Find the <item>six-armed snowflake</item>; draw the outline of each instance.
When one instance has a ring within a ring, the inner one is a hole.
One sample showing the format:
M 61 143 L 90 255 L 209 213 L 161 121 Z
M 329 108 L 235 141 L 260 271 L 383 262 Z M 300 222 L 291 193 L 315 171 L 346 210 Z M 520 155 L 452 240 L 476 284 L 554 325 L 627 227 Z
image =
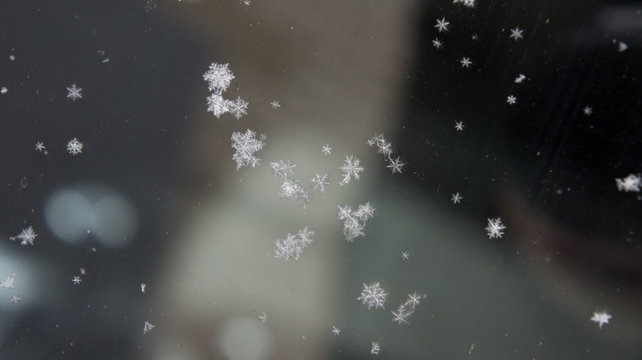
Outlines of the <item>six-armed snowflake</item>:
M 70 139 L 67 143 L 66 149 L 68 153 L 74 156 L 78 155 L 78 154 L 82 153 L 82 151 L 84 144 L 77 140 L 77 138 Z
M 368 309 L 375 308 L 384 308 L 385 301 L 388 294 L 384 291 L 379 282 L 368 284 L 363 283 L 363 289 L 360 295 L 357 300 L 368 306 Z
M 498 217 L 493 219 L 489 218 L 487 219 L 488 221 L 487 227 L 485 229 L 489 238 L 501 238 L 503 235 L 506 228 L 506 227 L 502 222 L 501 218 Z
M 261 134 L 258 138 L 256 133 L 248 128 L 245 133 L 237 132 L 233 132 L 231 137 L 232 147 L 235 151 L 232 158 L 237 164 L 236 169 L 238 170 L 243 167 L 249 165 L 253 167 L 259 164 L 260 159 L 255 156 L 254 154 L 263 148 L 265 136 Z

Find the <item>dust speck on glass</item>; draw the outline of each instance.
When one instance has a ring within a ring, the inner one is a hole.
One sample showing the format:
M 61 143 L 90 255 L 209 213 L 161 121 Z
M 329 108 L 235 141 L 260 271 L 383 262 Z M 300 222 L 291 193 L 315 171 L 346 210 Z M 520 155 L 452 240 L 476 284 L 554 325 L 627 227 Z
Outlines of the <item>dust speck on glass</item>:
M 255 360 L 288 359 L 642 359 L 642 125 L 642 3 L 619 1 L 544 1 L 415 0 L 387 1 L 113 0 L 109 1 L 5 0 L 0 10 L 0 120 L 2 124 L 0 194 L 3 203 L 0 224 L 0 358 L 16 360 L 48 359 Z

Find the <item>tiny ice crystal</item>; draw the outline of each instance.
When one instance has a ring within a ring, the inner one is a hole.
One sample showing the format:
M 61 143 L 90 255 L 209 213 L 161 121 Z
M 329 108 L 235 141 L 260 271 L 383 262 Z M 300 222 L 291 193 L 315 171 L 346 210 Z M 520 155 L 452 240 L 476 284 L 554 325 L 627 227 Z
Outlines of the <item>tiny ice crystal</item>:
M 144 325 L 143 333 L 146 334 L 152 331 L 155 327 L 153 324 L 145 320 Z
M 609 324 L 609 320 L 613 317 L 611 315 L 604 311 L 602 312 L 594 312 L 593 315 L 590 320 L 598 324 L 600 329 L 602 328 L 604 324 Z
M 500 217 L 492 219 L 490 218 L 487 219 L 488 223 L 486 228 L 485 229 L 490 239 L 497 238 L 501 238 L 503 235 L 506 228 L 506 227 L 502 222 Z
M 333 324 L 331 332 L 332 332 L 334 336 L 335 334 L 335 336 L 340 335 L 341 331 L 342 330 L 338 328 L 334 325 Z
M 66 97 L 71 99 L 71 100 L 75 102 L 77 100 L 82 98 L 82 88 L 78 88 L 75 83 L 65 89 L 68 91 Z
M 508 36 L 516 41 L 523 39 L 523 29 L 520 29 L 518 26 L 513 29 L 510 30 L 512 35 Z
M 70 139 L 67 143 L 66 149 L 68 153 L 74 156 L 78 155 L 78 154 L 82 153 L 82 151 L 84 144 L 77 140 L 77 138 Z
M 509 95 L 506 100 L 507 103 L 512 105 L 516 103 L 517 102 L 517 98 L 513 95 Z
M 315 174 L 315 175 L 312 180 L 311 180 L 314 185 L 314 190 L 319 189 L 320 192 L 324 193 L 326 190 L 326 186 L 330 183 L 326 180 L 328 176 L 327 174 L 322 175 L 318 174 Z
M 332 147 L 328 144 L 322 146 L 322 153 L 325 155 L 330 155 L 332 151 Z
M 16 275 L 15 273 L 11 273 L 7 278 L 6 280 L 0 280 L 0 288 L 4 288 L 8 289 L 10 288 L 14 288 L 15 276 Z
M 435 26 L 434 27 L 438 29 L 439 32 L 447 31 L 449 30 L 448 27 L 450 23 L 444 18 L 446 17 L 442 17 L 442 19 L 436 19 L 437 22 Z
M 33 246 L 35 238 L 38 236 L 34 231 L 32 226 L 29 226 L 29 227 L 22 229 L 21 233 L 15 236 L 11 237 L 10 236 L 10 240 L 14 241 L 16 240 L 20 240 L 20 244 L 24 246 L 29 245 Z
M 373 341 L 371 344 L 371 348 L 370 353 L 374 355 L 378 355 L 381 349 L 380 350 L 380 345 L 376 342 Z

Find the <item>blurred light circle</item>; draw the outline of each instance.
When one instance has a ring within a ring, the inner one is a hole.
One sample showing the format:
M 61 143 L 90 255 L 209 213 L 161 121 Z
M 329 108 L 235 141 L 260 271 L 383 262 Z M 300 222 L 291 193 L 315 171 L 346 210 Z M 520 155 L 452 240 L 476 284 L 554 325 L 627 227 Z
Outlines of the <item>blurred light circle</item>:
M 84 195 L 79 192 L 70 190 L 64 190 L 56 193 L 49 198 L 45 205 L 44 212 L 45 222 L 53 233 L 59 238 L 64 241 L 72 243 L 79 243 L 87 235 L 87 231 L 93 228 L 94 224 L 94 215 L 92 205 Z
M 111 247 L 120 247 L 126 244 L 129 240 L 135 236 L 137 230 L 138 222 L 137 214 L 135 210 L 128 200 L 114 193 L 99 200 L 94 207 L 94 211 L 95 223 L 93 235 L 97 237 L 104 245 Z

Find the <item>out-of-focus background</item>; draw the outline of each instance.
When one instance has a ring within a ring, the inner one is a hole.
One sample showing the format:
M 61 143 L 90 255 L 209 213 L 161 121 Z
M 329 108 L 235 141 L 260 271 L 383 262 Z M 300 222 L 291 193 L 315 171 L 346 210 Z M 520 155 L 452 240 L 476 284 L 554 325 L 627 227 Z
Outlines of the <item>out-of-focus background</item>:
M 0 359 L 151 359 L 155 360 L 242 359 L 642 359 L 642 249 L 639 192 L 618 190 L 615 179 L 640 179 L 642 3 L 638 2 L 587 1 L 388 1 L 198 0 L 27 1 L 9 0 L 0 4 L 0 195 Z M 211 63 L 226 64 L 235 77 L 223 97 L 248 101 L 247 115 L 237 119 L 227 113 L 218 118 L 207 112 L 208 87 L 202 76 Z M 259 166 L 236 169 L 230 137 L 249 128 L 265 137 Z M 291 176 L 313 195 L 307 204 L 279 196 L 283 180 L 273 174 L 269 163 L 284 160 L 296 165 Z M 338 206 L 357 208 L 368 201 L 376 209 L 360 237 L 346 241 Z M 297 260 L 275 258 L 275 242 L 308 226 L 315 236 Z M 381 133 L 404 164 L 401 174 L 391 173 L 388 160 L 367 141 Z M 358 301 L 364 286 L 378 282 L 387 294 L 383 310 Z M 345 156 L 357 156 L 364 169 L 359 179 L 341 185 Z M 393 313 L 413 294 L 425 295 L 404 324 L 393 322 Z M 496 217 L 506 226 L 502 237 L 490 239 L 485 228 Z M 20 246 L 21 232 L 31 226 L 37 235 L 33 245 Z M 65 148 L 73 137 L 83 143 L 82 153 L 73 157 Z M 309 182 L 316 174 L 329 176 L 325 193 Z M 65 90 L 73 84 L 82 89 L 82 98 L 72 102 Z M 590 320 L 610 315 L 608 324 Z M 449 24 L 439 32 L 438 21 Z

